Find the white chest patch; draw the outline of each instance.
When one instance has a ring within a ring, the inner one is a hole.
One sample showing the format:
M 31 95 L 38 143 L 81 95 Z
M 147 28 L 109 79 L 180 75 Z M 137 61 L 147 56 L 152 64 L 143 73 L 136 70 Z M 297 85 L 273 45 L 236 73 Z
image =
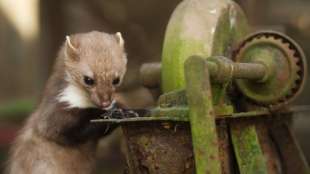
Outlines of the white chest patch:
M 85 91 L 74 85 L 70 84 L 58 95 L 58 98 L 57 98 L 59 102 L 63 102 L 67 103 L 69 108 L 86 108 L 95 107 L 95 106 L 90 100 L 87 93 Z

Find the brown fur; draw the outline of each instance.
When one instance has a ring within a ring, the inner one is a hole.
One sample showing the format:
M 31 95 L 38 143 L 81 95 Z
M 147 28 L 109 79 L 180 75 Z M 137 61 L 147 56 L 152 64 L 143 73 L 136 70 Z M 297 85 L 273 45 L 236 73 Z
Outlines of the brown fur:
M 87 174 L 91 173 L 95 159 L 95 151 L 98 139 L 107 134 L 112 130 L 108 125 L 98 125 L 89 123 L 89 120 L 97 116 L 104 111 L 93 108 L 69 108 L 67 103 L 58 101 L 57 97 L 69 84 L 73 84 L 86 92 L 93 103 L 97 105 L 108 98 L 112 99 L 116 87 L 111 84 L 116 75 L 122 78 L 126 70 L 126 63 L 124 49 L 119 43 L 115 35 L 97 32 L 92 32 L 71 36 L 72 44 L 77 50 L 70 50 L 66 42 L 61 49 L 52 74 L 48 81 L 43 97 L 38 107 L 35 111 L 29 118 L 16 140 L 11 150 L 8 172 L 12 174 Z M 96 79 L 96 84 L 93 88 L 88 87 L 83 84 L 83 76 L 86 73 Z M 71 78 L 67 78 L 68 72 Z
M 126 70 L 126 58 L 124 52 L 124 47 L 118 43 L 114 35 L 105 35 L 104 37 L 99 33 L 91 33 L 93 34 L 83 35 L 79 34 L 72 37 L 72 42 L 73 46 L 78 50 L 76 51 L 69 48 L 68 50 L 71 55 L 66 61 L 65 65 L 70 73 L 74 81 L 78 83 L 86 89 L 90 94 L 91 99 L 98 105 L 100 105 L 100 101 L 109 100 L 114 97 L 111 95 L 114 94 L 115 88 L 112 84 L 112 80 L 117 77 L 123 77 Z M 85 74 L 95 79 L 96 79 L 97 84 L 94 88 L 90 89 L 83 84 L 83 80 L 82 75 L 86 75 Z

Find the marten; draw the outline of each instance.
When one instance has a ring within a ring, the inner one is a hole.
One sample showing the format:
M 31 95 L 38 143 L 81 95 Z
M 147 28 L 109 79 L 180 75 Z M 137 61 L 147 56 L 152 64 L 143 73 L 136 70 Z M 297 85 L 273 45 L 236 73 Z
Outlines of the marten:
M 93 119 L 97 117 L 105 111 L 110 109 L 114 106 L 116 89 L 122 82 L 126 69 L 127 59 L 124 45 L 124 41 L 120 33 L 111 34 L 95 31 L 77 34 L 66 37 L 65 41 L 58 54 L 54 67 L 39 104 L 37 108 L 27 120 L 16 139 L 11 149 L 8 165 L 8 173 L 13 174 L 91 174 L 94 168 L 96 146 L 99 139 L 112 131 L 113 127 L 109 125 L 89 122 Z

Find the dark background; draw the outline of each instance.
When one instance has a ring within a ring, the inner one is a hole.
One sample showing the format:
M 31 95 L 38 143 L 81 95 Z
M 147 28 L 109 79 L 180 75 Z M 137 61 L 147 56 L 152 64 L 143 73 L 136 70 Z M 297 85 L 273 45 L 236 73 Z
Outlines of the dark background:
M 6 157 L 9 145 L 14 137 L 23 120 L 32 110 L 39 98 L 50 71 L 59 47 L 67 34 L 97 30 L 113 33 L 121 31 L 125 39 L 129 62 L 129 68 L 122 91 L 125 100 L 134 98 L 136 100 L 130 101 L 132 107 L 144 107 L 154 103 L 150 93 L 139 85 L 138 71 L 141 64 L 145 62 L 160 61 L 161 52 L 165 28 L 173 10 L 180 1 L 176 0 L 104 0 L 65 0 L 0 0 L 0 133 L 0 158 L 3 162 Z M 258 29 L 274 29 L 285 33 L 295 39 L 305 51 L 306 55 L 310 55 L 310 0 L 237 0 L 245 12 L 254 31 Z M 105 141 L 101 141 L 99 153 L 101 173 L 115 174 L 121 173 L 124 166 L 124 158 L 121 154 L 121 131 L 119 130 Z M 310 119 L 307 112 L 301 112 L 296 114 L 294 122 L 294 128 L 303 150 L 310 161 L 310 127 L 309 129 Z M 296 104 L 305 105 L 310 104 L 309 91 L 310 87 L 309 82 Z

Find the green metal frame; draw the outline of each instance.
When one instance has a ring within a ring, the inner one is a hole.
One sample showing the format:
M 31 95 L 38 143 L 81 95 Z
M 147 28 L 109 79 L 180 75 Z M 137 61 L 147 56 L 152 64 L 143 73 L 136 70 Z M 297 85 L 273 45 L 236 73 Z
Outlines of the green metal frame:
M 163 49 L 162 62 L 161 67 L 154 63 L 153 66 L 158 68 L 155 73 L 147 72 L 156 79 L 150 86 L 155 86 L 158 79 L 156 73 L 161 72 L 161 87 L 164 94 L 160 96 L 157 108 L 151 109 L 148 117 L 136 118 L 101 120 L 93 120 L 102 122 L 123 123 L 124 132 L 128 145 L 127 157 L 131 174 L 142 173 L 155 173 L 159 171 L 163 173 L 180 174 L 180 170 L 186 173 L 192 173 L 191 147 L 188 143 L 189 134 L 186 123 L 180 124 L 182 128 L 179 132 L 171 129 L 174 125 L 176 128 L 179 122 L 189 122 L 190 126 L 191 143 L 195 162 L 194 167 L 196 174 L 215 173 L 236 173 L 249 174 L 280 173 L 276 160 L 280 159 L 279 154 L 286 159 L 288 158 L 288 151 L 295 161 L 299 161 L 300 165 L 285 171 L 294 171 L 300 173 L 305 173 L 310 170 L 292 137 L 284 149 L 280 146 L 282 142 L 277 135 L 289 135 L 289 127 L 287 123 L 278 124 L 276 120 L 277 115 L 289 115 L 292 110 L 274 113 L 267 108 L 253 105 L 241 99 L 238 103 L 245 106 L 241 111 L 227 93 L 233 79 L 233 75 L 229 76 L 229 70 L 223 74 L 228 74 L 227 78 L 221 78 L 212 76 L 218 67 L 219 56 L 230 57 L 233 49 L 248 33 L 248 26 L 245 16 L 237 4 L 230 0 L 185 0 L 180 3 L 171 16 L 166 32 Z M 257 65 L 252 65 L 257 70 L 249 79 L 258 79 L 264 75 L 264 67 Z M 280 125 L 279 131 L 269 130 Z M 180 156 L 175 153 L 175 149 L 179 150 Z M 273 136 L 273 141 L 269 136 L 270 131 Z M 185 165 L 184 171 L 179 168 Z M 167 153 L 176 155 L 172 156 L 166 155 Z M 247 74 L 245 70 L 241 75 Z M 176 140 L 171 140 L 172 135 Z M 281 116 L 283 120 L 289 120 Z M 187 154 L 181 154 L 184 150 Z M 283 162 L 288 166 L 288 162 Z
M 215 129 L 213 104 L 223 108 L 227 106 L 230 102 L 225 92 L 228 82 L 223 84 L 212 84 L 212 90 L 210 89 L 206 92 L 201 89 L 203 85 L 207 86 L 208 84 L 203 84 L 198 80 L 194 81 L 196 78 L 202 80 L 202 76 L 207 79 L 210 77 L 200 72 L 202 65 L 196 64 L 196 67 L 191 67 L 194 72 L 188 70 L 184 70 L 184 63 L 191 55 L 199 55 L 205 57 L 209 57 L 213 55 L 218 55 L 229 56 L 230 48 L 244 37 L 247 33 L 247 25 L 245 17 L 239 7 L 231 1 L 227 0 L 184 0 L 175 11 L 170 20 L 166 34 L 164 45 L 162 61 L 162 84 L 163 92 L 167 92 L 184 88 L 186 86 L 189 103 L 191 128 L 195 155 L 196 174 L 211 173 L 221 173 L 218 156 L 218 144 Z M 241 159 L 260 159 L 264 158 L 262 152 L 255 149 L 261 147 L 257 141 L 255 128 L 251 125 L 248 128 L 240 129 L 237 122 L 231 126 L 232 137 L 238 137 L 238 133 L 242 132 L 249 142 L 245 141 L 241 138 L 233 138 L 234 148 L 240 168 L 241 173 L 253 173 L 254 169 L 252 163 L 244 163 Z M 268 171 L 262 160 L 256 160 L 258 167 L 262 167 L 261 171 Z M 197 68 L 196 76 L 189 73 L 194 73 Z M 210 163 L 210 158 L 214 158 L 213 162 Z M 187 73 L 187 78 L 184 78 L 184 73 Z M 240 151 L 244 148 L 249 151 Z M 257 147 L 254 149 L 245 147 Z M 189 77 L 194 78 L 191 81 Z M 204 150 L 200 149 L 204 146 Z
M 191 127 L 192 141 L 194 153 L 196 169 L 196 173 L 199 174 L 211 173 L 218 174 L 222 173 L 221 170 L 221 164 L 219 154 L 219 145 L 217 132 L 216 127 L 216 123 L 215 114 L 213 106 L 211 86 L 209 74 L 208 69 L 206 65 L 206 61 L 199 57 L 192 57 L 185 62 L 185 69 L 186 89 L 189 108 L 189 119 Z

